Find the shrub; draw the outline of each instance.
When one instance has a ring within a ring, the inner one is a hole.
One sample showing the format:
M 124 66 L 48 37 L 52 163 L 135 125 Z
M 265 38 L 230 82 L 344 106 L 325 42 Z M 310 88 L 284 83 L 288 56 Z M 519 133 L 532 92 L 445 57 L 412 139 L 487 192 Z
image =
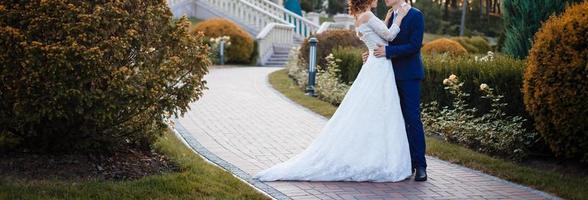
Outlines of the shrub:
M 497 93 L 506 95 L 503 100 L 508 103 L 506 111 L 509 115 L 523 116 L 528 119 L 528 115 L 524 108 L 523 100 L 521 91 L 524 66 L 524 61 L 513 58 L 509 56 L 498 55 L 488 61 L 482 61 L 467 57 L 463 57 L 453 58 L 448 56 L 438 55 L 424 55 L 423 60 L 426 75 L 422 85 L 423 90 L 421 99 L 425 103 L 436 101 L 442 106 L 446 106 L 451 105 L 452 97 L 446 93 L 444 87 L 440 83 L 448 76 L 452 74 L 459 74 L 461 79 L 464 84 L 462 90 L 470 94 L 465 101 L 470 105 L 475 105 L 479 113 L 487 113 L 490 109 L 490 102 L 482 98 L 483 93 L 479 91 L 478 86 L 483 83 L 493 85 Z
M 365 46 L 361 40 L 357 37 L 355 32 L 350 30 L 330 30 L 317 35 L 315 36 L 318 40 L 317 49 L 317 65 L 324 67 L 327 65 L 326 56 L 333 52 L 334 49 L 338 47 L 363 47 Z M 300 58 L 304 61 L 308 61 L 309 51 L 310 46 L 307 38 L 301 46 Z
M 493 89 L 486 84 L 482 84 L 478 87 L 484 94 L 484 98 L 490 99 L 492 109 L 486 114 L 479 116 L 475 114 L 476 108 L 470 108 L 466 101 L 470 94 L 461 90 L 464 84 L 457 76 L 452 74 L 448 78 L 443 80 L 443 84 L 452 97 L 452 103 L 451 107 L 445 106 L 440 110 L 436 102 L 426 105 L 422 112 L 422 118 L 425 126 L 428 129 L 427 134 L 439 133 L 445 140 L 456 143 L 462 144 L 475 150 L 494 155 L 498 155 L 515 160 L 520 160 L 526 157 L 530 150 L 537 141 L 537 135 L 535 132 L 526 130 L 523 125 L 526 120 L 518 116 L 507 116 L 504 112 L 507 104 L 502 101 L 503 96 L 495 94 Z
M 532 47 L 532 43 L 533 37 L 540 27 L 542 23 L 552 15 L 562 12 L 565 8 L 567 4 L 575 2 L 581 2 L 584 0 L 564 0 L 560 1 L 546 0 L 504 0 L 503 4 L 504 10 L 504 16 L 505 38 L 503 50 L 506 53 L 516 58 L 525 58 L 528 54 L 529 49 Z
M 345 83 L 339 79 L 340 69 L 339 63 L 341 63 L 341 60 L 334 58 L 333 54 L 329 54 L 325 59 L 327 60 L 327 65 L 322 69 L 318 70 L 317 74 L 316 85 L 316 91 L 318 98 L 322 100 L 330 103 L 334 105 L 339 105 L 343 99 L 350 87 L 350 86 Z
M 288 75 L 296 81 L 297 85 L 304 89 L 306 88 L 308 81 L 308 70 L 306 66 L 304 61 L 300 58 L 299 53 L 300 55 L 300 49 L 298 48 L 293 48 L 290 50 L 288 62 L 286 64 L 286 69 L 288 69 Z
M 353 47 L 337 47 L 333 52 L 333 56 L 341 62 L 337 62 L 339 79 L 344 83 L 351 84 L 356 78 L 363 64 L 363 61 L 361 55 L 365 50 L 359 48 Z
M 530 52 L 524 76 L 524 101 L 527 109 L 536 121 L 536 128 L 557 155 L 567 158 L 579 158 L 584 161 L 588 162 L 588 47 L 586 41 L 588 41 L 588 16 L 586 12 L 588 8 L 588 1 L 569 8 L 561 16 L 553 17 L 546 22 L 536 36 L 533 47 Z
M 247 64 L 254 63 L 256 58 L 254 50 L 255 48 L 254 39 L 245 31 L 232 21 L 226 19 L 220 18 L 215 18 L 213 19 L 206 20 L 197 24 L 191 32 L 194 34 L 201 32 L 208 38 L 215 38 L 223 36 L 229 36 L 230 38 L 231 46 L 226 49 L 227 63 L 242 64 Z
M 476 37 L 454 37 L 450 39 L 453 40 L 461 44 L 469 53 L 476 54 L 486 54 L 487 52 L 492 50 L 492 49 L 488 41 L 483 37 L 479 36 L 474 36 Z
M 20 141 L 17 148 L 38 152 L 87 152 L 108 151 L 130 147 L 148 147 L 165 127 L 164 118 L 187 111 L 189 103 L 199 98 L 205 86 L 202 80 L 208 66 L 207 51 L 200 37 L 191 36 L 188 32 L 189 22 L 184 18 L 177 22 L 172 22 L 172 14 L 164 1 L 145 1 L 139 0 L 117 1 L 22 1 L 10 0 L 0 2 L 0 62 L 0 130 L 1 138 L 17 137 Z
M 455 41 L 446 38 L 442 38 L 430 42 L 424 45 L 421 51 L 425 54 L 447 54 L 451 56 L 463 56 L 468 54 L 468 51 L 459 43 Z

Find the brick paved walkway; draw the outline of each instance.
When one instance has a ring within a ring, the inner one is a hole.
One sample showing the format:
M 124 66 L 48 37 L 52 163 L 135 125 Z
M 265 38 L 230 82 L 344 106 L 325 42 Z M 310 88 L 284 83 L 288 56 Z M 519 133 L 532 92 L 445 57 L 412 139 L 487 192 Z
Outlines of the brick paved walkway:
M 247 182 L 277 199 L 484 199 L 557 199 L 548 194 L 515 184 L 469 169 L 427 156 L 429 178 L 428 182 L 417 182 L 410 180 L 396 183 L 342 182 L 303 182 L 299 181 L 261 182 L 251 179 L 252 175 L 261 170 L 288 159 L 304 149 L 319 132 L 327 119 L 291 101 L 273 89 L 267 80 L 268 74 L 281 68 L 244 67 L 234 68 L 214 68 L 206 78 L 209 87 L 202 99 L 192 104 L 191 111 L 177 121 L 177 131 L 193 149 L 214 163 L 226 169 Z

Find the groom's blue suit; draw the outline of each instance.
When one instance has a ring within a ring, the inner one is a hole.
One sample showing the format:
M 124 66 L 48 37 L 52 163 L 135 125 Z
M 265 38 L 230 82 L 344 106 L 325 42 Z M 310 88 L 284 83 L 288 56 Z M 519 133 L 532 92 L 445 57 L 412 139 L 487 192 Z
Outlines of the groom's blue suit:
M 426 168 L 425 151 L 425 139 L 423 127 L 420 116 L 420 92 L 421 82 L 424 78 L 424 69 L 420 52 L 424 31 L 424 18 L 422 13 L 416 8 L 411 8 L 403 20 L 400 27 L 400 31 L 395 39 L 386 46 L 386 58 L 392 60 L 399 94 L 402 111 L 406 127 L 413 168 L 420 167 Z M 389 20 L 388 28 L 392 25 L 393 20 Z

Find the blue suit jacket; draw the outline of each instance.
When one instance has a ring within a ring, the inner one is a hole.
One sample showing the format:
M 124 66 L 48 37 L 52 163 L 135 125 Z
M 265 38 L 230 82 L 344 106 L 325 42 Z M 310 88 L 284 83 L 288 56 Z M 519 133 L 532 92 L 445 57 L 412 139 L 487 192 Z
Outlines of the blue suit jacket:
M 421 57 L 420 48 L 421 50 L 424 31 L 424 18 L 422 13 L 417 8 L 411 8 L 407 14 L 401 22 L 400 31 L 395 39 L 386 46 L 386 58 L 391 59 L 394 67 L 395 76 L 397 80 L 424 80 L 424 69 Z M 392 25 L 393 20 L 389 20 L 388 28 Z

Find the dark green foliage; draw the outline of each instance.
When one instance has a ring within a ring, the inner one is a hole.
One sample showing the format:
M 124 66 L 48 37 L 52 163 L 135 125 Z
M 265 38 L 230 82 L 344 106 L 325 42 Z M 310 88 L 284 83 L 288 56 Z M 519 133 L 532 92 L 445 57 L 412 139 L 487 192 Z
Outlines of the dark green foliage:
M 583 1 L 581 0 L 560 0 L 556 1 L 552 0 L 504 0 L 504 16 L 505 38 L 503 50 L 506 53 L 517 58 L 524 58 L 527 56 L 532 45 L 533 38 L 535 34 L 539 29 L 544 21 L 553 15 L 562 12 L 568 4 Z
M 446 16 L 444 12 L 444 5 L 438 0 L 418 0 L 412 5 L 425 13 L 425 32 L 430 33 L 455 36 L 459 35 L 459 30 L 462 11 L 461 5 L 456 8 L 449 8 Z M 491 37 L 496 37 L 503 31 L 502 20 L 500 16 L 486 14 L 486 7 L 480 7 L 480 0 L 474 0 L 469 4 L 470 8 L 467 13 L 466 18 L 466 25 L 465 36 L 470 36 L 483 35 Z
M 482 61 L 476 62 L 472 57 L 460 57 L 456 58 L 446 57 L 442 55 L 437 55 L 433 56 L 424 56 L 423 60 L 425 67 L 425 80 L 423 81 L 421 94 L 423 103 L 428 103 L 436 100 L 442 106 L 450 106 L 453 98 L 444 90 L 443 80 L 452 74 L 458 75 L 464 84 L 462 88 L 463 91 L 471 95 L 465 99 L 468 105 L 475 105 L 480 113 L 485 113 L 489 110 L 490 102 L 480 97 L 484 94 L 479 91 L 479 85 L 483 83 L 493 86 L 498 94 L 502 94 L 506 97 L 502 100 L 508 104 L 505 111 L 508 115 L 515 115 L 524 117 L 528 116 L 524 108 L 521 91 L 522 83 L 522 77 L 524 69 L 524 61 L 504 56 L 497 56 L 491 61 L 486 62 Z
M 165 117 L 186 112 L 189 103 L 199 98 L 205 88 L 203 78 L 208 66 L 207 51 L 199 37 L 189 36 L 188 31 L 189 22 L 185 18 L 177 22 L 172 21 L 172 14 L 164 0 L 154 1 L 133 0 L 121 1 L 108 0 L 86 1 L 60 0 L 50 1 L 38 0 L 28 1 L 4 0 L 0 5 L 0 82 L 0 138 L 17 138 L 20 142 L 17 148 L 38 152 L 86 152 L 109 151 L 129 147 L 148 147 L 166 126 L 164 122 Z
M 328 0 L 328 6 L 327 13 L 331 14 L 329 15 L 334 15 L 340 13 L 346 13 L 347 7 L 347 0 Z
M 307 12 L 319 12 L 322 8 L 322 1 L 320 0 L 301 0 L 300 2 L 302 10 L 306 11 Z
M 340 59 L 340 62 L 337 62 L 340 69 L 339 75 L 340 79 L 339 80 L 345 83 L 349 84 L 353 82 L 356 78 L 363 64 L 363 61 L 361 55 L 365 50 L 360 48 L 352 47 L 341 47 L 334 49 L 333 54 L 336 59 Z

